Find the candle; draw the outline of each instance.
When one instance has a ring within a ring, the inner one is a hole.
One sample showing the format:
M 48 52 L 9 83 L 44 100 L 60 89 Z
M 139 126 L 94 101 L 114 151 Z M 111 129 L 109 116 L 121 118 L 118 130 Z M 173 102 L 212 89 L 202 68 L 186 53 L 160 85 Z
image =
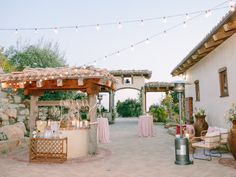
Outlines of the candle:
M 79 128 L 80 126 L 80 121 L 78 119 L 76 122 L 76 128 Z
M 76 126 L 76 120 L 72 120 L 72 126 Z
M 87 119 L 85 122 L 85 127 L 89 127 L 87 126 L 89 125 Z
M 188 140 L 189 138 L 189 134 L 187 133 L 186 132 L 185 136 Z
M 82 128 L 83 126 L 83 122 L 81 120 L 79 123 L 79 127 Z

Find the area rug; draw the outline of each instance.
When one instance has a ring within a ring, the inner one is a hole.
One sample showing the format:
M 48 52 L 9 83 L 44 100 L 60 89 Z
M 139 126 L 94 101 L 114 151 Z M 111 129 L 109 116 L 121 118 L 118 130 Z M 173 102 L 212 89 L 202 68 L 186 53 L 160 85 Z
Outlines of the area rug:
M 230 158 L 221 158 L 218 160 L 219 164 L 233 168 L 235 168 L 236 170 L 236 161 L 234 159 Z

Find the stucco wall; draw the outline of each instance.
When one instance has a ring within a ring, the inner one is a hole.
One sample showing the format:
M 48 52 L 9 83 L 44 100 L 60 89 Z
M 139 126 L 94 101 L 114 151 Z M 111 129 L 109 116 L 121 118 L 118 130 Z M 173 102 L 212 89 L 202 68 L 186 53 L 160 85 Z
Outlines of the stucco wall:
M 206 110 L 207 118 L 209 125 L 214 126 L 227 127 L 227 123 L 225 120 L 224 116 L 227 110 L 231 105 L 231 104 L 236 102 L 236 35 L 234 35 L 228 39 L 222 44 L 200 61 L 191 68 L 185 73 L 186 77 L 186 81 L 192 83 L 186 86 L 186 97 L 193 97 L 193 107 L 199 108 L 203 108 Z M 223 67 L 227 67 L 228 80 L 229 96 L 220 98 L 220 92 L 219 75 L 218 70 Z M 195 92 L 194 81 L 199 79 L 200 87 L 200 101 L 198 102 L 195 101 Z
M 125 88 L 131 88 L 139 90 L 141 90 L 142 86 L 143 88 L 145 84 L 145 78 L 142 76 L 133 76 L 133 84 L 125 84 L 127 83 L 122 84 L 122 78 L 120 77 L 115 77 L 118 83 L 117 86 L 117 90 Z

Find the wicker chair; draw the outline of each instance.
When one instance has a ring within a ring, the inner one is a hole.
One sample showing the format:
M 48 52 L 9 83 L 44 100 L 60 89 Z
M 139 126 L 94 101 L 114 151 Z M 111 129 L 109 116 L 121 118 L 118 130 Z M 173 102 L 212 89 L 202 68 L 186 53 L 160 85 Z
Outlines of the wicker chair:
M 199 139 L 202 141 L 192 143 L 193 151 L 193 157 L 194 159 L 209 160 L 209 161 L 212 160 L 212 157 L 221 157 L 222 155 L 220 151 L 213 151 L 220 147 L 221 144 L 220 143 L 221 138 L 220 134 L 210 135 L 206 134 L 206 136 L 197 137 L 193 138 L 196 140 L 196 139 L 200 140 Z M 202 158 L 198 156 L 195 155 L 196 148 L 197 149 L 203 149 L 203 153 L 204 157 Z M 208 152 L 210 153 L 206 153 L 206 150 L 210 151 Z M 203 135 L 205 132 L 200 133 Z
M 220 138 L 220 145 L 222 145 L 226 147 L 227 152 L 229 152 L 230 151 L 228 145 L 228 132 L 223 132 L 225 133 L 221 133 L 220 136 L 221 140 Z

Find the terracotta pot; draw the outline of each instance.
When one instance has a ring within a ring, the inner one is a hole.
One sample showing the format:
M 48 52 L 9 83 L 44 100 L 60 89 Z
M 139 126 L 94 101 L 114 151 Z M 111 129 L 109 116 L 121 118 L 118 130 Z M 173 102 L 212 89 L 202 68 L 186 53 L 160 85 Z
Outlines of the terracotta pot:
M 205 119 L 206 116 L 205 115 L 203 116 L 195 116 L 195 120 L 196 119 L 193 125 L 194 125 L 195 132 L 195 136 L 198 137 L 202 136 L 201 135 L 201 133 L 203 130 L 207 130 L 208 128 L 208 124 Z
M 233 125 L 230 131 L 228 138 L 229 146 L 233 156 L 236 161 L 236 120 L 235 120 L 231 123 L 233 123 Z

